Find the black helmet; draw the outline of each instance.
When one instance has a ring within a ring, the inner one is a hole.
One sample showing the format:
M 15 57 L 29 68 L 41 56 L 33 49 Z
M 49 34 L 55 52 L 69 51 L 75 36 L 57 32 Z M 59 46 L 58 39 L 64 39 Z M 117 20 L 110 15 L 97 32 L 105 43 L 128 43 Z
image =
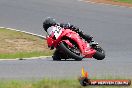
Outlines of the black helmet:
M 56 22 L 54 18 L 48 17 L 48 19 L 47 17 L 43 23 L 43 27 L 46 32 L 47 32 L 47 29 L 52 26 L 56 25 Z

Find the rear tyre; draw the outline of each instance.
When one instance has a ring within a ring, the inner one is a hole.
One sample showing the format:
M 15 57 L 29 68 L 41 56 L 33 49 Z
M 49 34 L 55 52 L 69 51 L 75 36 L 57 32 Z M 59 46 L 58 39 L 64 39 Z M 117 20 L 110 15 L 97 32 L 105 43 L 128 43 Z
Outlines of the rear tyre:
M 95 47 L 96 52 L 93 56 L 93 58 L 94 58 L 98 60 L 103 60 L 105 57 L 105 51 L 99 46 L 98 45 L 96 49 Z
M 64 42 L 60 43 L 60 46 L 58 46 L 62 49 L 63 49 L 64 52 L 71 58 L 75 59 L 76 61 L 80 61 L 84 58 L 81 56 L 76 54 L 67 47 L 69 46 L 65 43 Z

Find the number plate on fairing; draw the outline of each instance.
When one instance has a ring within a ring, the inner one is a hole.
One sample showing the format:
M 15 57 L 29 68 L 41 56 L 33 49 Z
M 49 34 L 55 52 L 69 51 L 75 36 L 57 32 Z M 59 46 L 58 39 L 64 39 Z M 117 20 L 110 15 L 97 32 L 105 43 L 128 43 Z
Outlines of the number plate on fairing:
M 61 34 L 62 32 L 61 27 L 57 26 L 56 28 L 55 26 L 54 32 L 53 30 L 55 38 L 58 39 L 58 38 Z
M 62 31 L 62 28 L 59 26 L 52 26 L 48 28 L 47 31 L 48 35 L 52 35 L 52 32 L 57 40 L 60 35 L 61 35 Z

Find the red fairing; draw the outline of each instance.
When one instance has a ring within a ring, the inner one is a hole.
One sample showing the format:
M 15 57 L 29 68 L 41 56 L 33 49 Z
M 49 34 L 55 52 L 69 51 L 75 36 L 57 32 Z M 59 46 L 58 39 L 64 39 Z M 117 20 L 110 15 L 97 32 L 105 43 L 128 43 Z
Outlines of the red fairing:
M 71 39 L 76 42 L 79 47 L 80 50 L 83 57 L 84 56 L 86 58 L 92 58 L 93 56 L 96 52 L 96 50 L 95 50 L 92 48 L 91 48 L 89 44 L 85 41 L 75 32 L 69 29 L 61 29 L 61 33 L 58 37 L 57 35 L 57 40 L 54 35 L 47 37 L 47 42 L 48 46 L 52 47 L 51 46 L 57 47 L 61 42 L 65 42 L 66 43 L 71 47 L 73 47 L 72 43 L 67 39 L 68 40 L 63 40 L 63 37 L 67 37 Z
M 67 44 L 71 47 L 73 47 L 73 44 L 68 40 L 62 40 L 62 42 L 65 42 Z
M 96 52 L 96 50 L 92 49 L 88 43 L 82 39 L 81 38 L 77 33 L 68 29 L 63 33 L 61 34 L 70 38 L 75 41 L 78 45 L 82 54 L 85 58 L 92 58 L 93 56 Z
M 47 41 L 48 47 L 54 46 L 54 41 L 52 36 L 49 37 L 49 35 L 46 39 Z

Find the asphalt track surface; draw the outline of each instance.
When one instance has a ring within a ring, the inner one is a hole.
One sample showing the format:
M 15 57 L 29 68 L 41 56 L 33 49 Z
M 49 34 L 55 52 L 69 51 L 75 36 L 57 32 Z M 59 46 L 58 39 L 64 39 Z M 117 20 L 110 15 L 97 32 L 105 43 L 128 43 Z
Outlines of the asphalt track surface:
M 45 35 L 45 33 L 42 28 L 42 23 L 45 17 L 46 17 L 50 16 L 55 18 L 60 22 L 69 22 L 78 26 L 82 29 L 85 33 L 93 35 L 94 39 L 95 40 L 105 49 L 106 53 L 106 57 L 104 60 L 100 61 L 93 59 L 84 59 L 81 61 L 52 61 L 52 58 L 42 58 L 34 60 L 26 60 L 0 61 L 0 79 L 12 79 L 16 78 L 20 79 L 39 78 L 49 77 L 50 78 L 66 77 L 66 78 L 70 77 L 75 78 L 81 74 L 81 68 L 83 67 L 88 71 L 90 76 L 93 77 L 111 77 L 111 76 L 115 77 L 132 78 L 132 10 L 131 8 L 127 8 L 115 6 L 101 5 L 82 2 L 75 0 L 0 0 L 0 26 L 15 28 L 21 30 L 32 32 L 38 34 Z

